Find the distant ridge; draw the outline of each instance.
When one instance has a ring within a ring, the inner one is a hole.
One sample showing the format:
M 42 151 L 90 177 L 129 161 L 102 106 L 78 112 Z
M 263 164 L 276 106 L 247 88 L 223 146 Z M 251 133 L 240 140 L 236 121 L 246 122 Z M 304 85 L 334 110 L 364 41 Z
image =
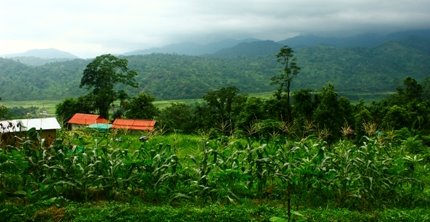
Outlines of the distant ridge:
M 21 53 L 9 54 L 3 56 L 3 57 L 8 58 L 26 65 L 33 66 L 39 66 L 54 62 L 61 62 L 76 59 L 78 59 L 78 57 L 70 53 L 56 49 L 52 48 L 47 48 L 49 49 L 34 49 L 26 51 Z
M 276 42 L 271 40 L 262 40 L 253 38 L 249 38 L 240 40 L 234 39 L 227 39 L 220 41 L 211 43 L 203 44 L 187 42 L 172 44 L 160 47 L 134 51 L 123 53 L 124 56 L 137 55 L 162 54 L 173 54 L 180 55 L 201 56 L 224 57 L 251 56 L 263 56 L 276 54 L 280 47 L 287 45 L 292 48 L 302 48 L 320 46 L 324 45 L 329 46 L 347 48 L 361 47 L 370 48 L 375 47 L 389 41 L 407 41 L 413 46 L 410 39 L 417 39 L 420 41 L 423 39 L 430 39 L 430 28 L 423 30 L 415 30 L 398 32 L 386 34 L 364 33 L 352 36 L 342 37 L 325 37 L 313 35 L 301 35 Z M 430 51 L 429 46 L 417 42 L 414 47 L 425 47 L 426 51 Z
M 137 50 L 129 52 L 124 53 L 125 56 L 134 55 L 147 55 L 156 53 L 165 54 L 175 54 L 182 55 L 199 56 L 203 55 L 212 54 L 222 49 L 229 48 L 241 43 L 257 41 L 257 39 L 248 38 L 248 39 L 237 40 L 235 39 L 227 39 L 220 41 L 204 44 L 200 44 L 188 42 L 167 45 L 162 47 L 145 49 L 143 50 Z
M 240 43 L 230 48 L 222 49 L 213 54 L 212 55 L 212 56 L 219 57 L 226 57 L 226 58 L 246 56 L 251 57 L 273 56 L 274 57 L 282 46 L 282 45 L 276 42 L 270 40 L 266 40 L 264 41 L 257 41 Z
M 415 30 L 398 32 L 387 34 L 380 34 L 368 33 L 357 35 L 345 37 L 324 37 L 312 35 L 301 35 L 286 39 L 278 42 L 278 43 L 289 46 L 294 48 L 307 47 L 312 47 L 322 45 L 327 45 L 337 47 L 346 47 L 350 48 L 355 47 L 374 47 L 382 44 L 389 41 L 398 41 L 407 39 L 416 38 L 420 39 L 425 38 L 430 39 L 430 28 L 425 30 Z
M 78 58 L 78 57 L 70 53 L 56 49 L 52 48 L 49 48 L 45 49 L 34 49 L 26 51 L 21 53 L 9 54 L 2 56 L 7 58 L 24 57 L 34 57 L 44 59 L 74 59 Z

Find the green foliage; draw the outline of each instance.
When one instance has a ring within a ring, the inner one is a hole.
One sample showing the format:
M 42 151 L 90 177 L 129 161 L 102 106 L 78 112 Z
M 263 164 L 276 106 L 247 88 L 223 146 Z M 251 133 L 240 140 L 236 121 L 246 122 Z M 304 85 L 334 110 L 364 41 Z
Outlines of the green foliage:
M 7 107 L 2 105 L 0 105 L 0 120 L 7 119 L 23 119 L 28 118 L 37 117 L 41 115 L 44 115 L 44 110 L 41 109 L 35 106 L 26 107 L 20 106 Z
M 422 93 L 424 101 L 429 102 L 430 102 L 430 77 L 428 77 L 421 82 L 421 83 L 423 91 Z
M 329 86 L 323 88 L 319 99 L 320 101 L 313 114 L 313 118 L 317 127 L 321 130 L 326 132 L 323 138 L 332 141 L 340 137 L 341 132 L 341 128 L 344 124 L 351 125 L 352 111 L 351 106 L 348 100 L 343 98 L 339 98 L 332 85 L 327 85 Z
M 196 130 L 193 115 L 194 117 L 194 110 L 192 106 L 181 103 L 174 103 L 160 111 L 158 119 L 158 124 L 163 131 L 168 132 L 191 133 Z
M 340 141 L 329 146 L 324 142 L 310 138 L 299 141 L 287 141 L 283 138 L 273 135 L 262 140 L 247 138 L 247 140 L 222 137 L 204 141 L 187 140 L 193 147 L 186 148 L 185 142 L 175 135 L 167 140 L 155 137 L 146 142 L 139 142 L 138 138 L 120 134 L 111 135 L 88 131 L 71 131 L 63 135 L 63 140 L 57 140 L 51 148 L 43 149 L 38 146 L 33 146 L 31 141 L 25 142 L 22 149 L 0 149 L 0 190 L 4 201 L 18 196 L 30 202 L 62 197 L 74 201 L 116 200 L 125 201 L 167 202 L 174 204 L 190 201 L 197 203 L 239 203 L 245 198 L 286 201 L 292 210 L 294 206 L 327 206 L 344 207 L 352 209 L 371 209 L 381 206 L 421 206 L 428 203 L 428 196 L 423 195 L 428 175 L 426 157 L 428 151 L 417 137 L 408 139 L 398 145 L 387 138 L 369 138 L 360 145 L 355 145 L 348 141 Z
M 92 62 L 88 64 L 83 73 L 80 85 L 80 87 L 85 87 L 91 91 L 92 98 L 93 98 L 95 107 L 97 108 L 100 115 L 108 119 L 108 113 L 110 105 L 116 100 L 118 92 L 115 90 L 115 86 L 119 83 L 137 88 L 137 83 L 134 78 L 137 74 L 137 71 L 129 70 L 128 65 L 128 61 L 125 59 L 121 59 L 109 54 L 96 57 Z
M 429 102 L 424 99 L 423 89 L 422 85 L 412 78 L 408 77 L 404 81 L 403 87 L 399 87 L 396 94 L 394 94 L 388 98 L 376 103 L 372 103 L 371 110 L 372 115 L 385 129 L 398 129 L 406 127 L 417 130 L 429 130 L 430 125 L 429 118 Z
M 85 95 L 87 96 L 82 96 L 76 99 L 72 98 L 67 99 L 60 103 L 56 105 L 56 116 L 62 124 L 62 125 L 66 125 L 67 121 L 76 113 L 93 113 L 95 110 L 94 103 L 91 95 Z
M 127 103 L 124 108 L 125 110 L 125 114 L 126 118 L 135 119 L 152 119 L 156 116 L 158 115 L 159 111 L 153 104 L 154 99 L 153 97 L 149 95 L 144 93 L 140 93 L 139 95 L 130 99 Z
M 223 136 L 212 139 L 204 137 L 174 134 L 166 136 L 150 136 L 147 142 L 139 142 L 139 137 L 115 132 L 108 134 L 87 130 L 64 131 L 51 148 L 43 148 L 25 140 L 19 148 L 0 148 L 0 217 L 10 221 L 25 220 L 104 221 L 109 220 L 126 221 L 135 220 L 234 221 L 252 220 L 259 221 L 281 221 L 285 220 L 306 221 L 334 220 L 349 221 L 390 221 L 399 219 L 424 220 L 429 218 L 427 207 L 430 200 L 427 189 L 429 185 L 428 157 L 429 151 L 421 139 L 406 129 L 394 132 L 394 137 L 389 134 L 367 137 L 359 145 L 345 139 L 329 145 L 324 141 L 309 137 L 298 141 L 288 140 L 275 134 L 264 139 L 228 137 Z
M 407 77 L 404 81 L 404 88 L 398 88 L 398 93 L 397 93 L 399 97 L 402 97 L 403 101 L 406 102 L 413 100 L 421 100 L 422 98 L 422 92 L 423 90 L 421 85 L 414 79 L 410 77 Z
M 224 87 L 220 89 L 208 92 L 203 98 L 206 102 L 211 115 L 210 119 L 211 119 L 217 129 L 224 134 L 231 135 L 235 127 L 235 120 L 241 109 L 246 100 L 245 96 L 239 94 L 239 89 L 235 87 Z
M 2 119 L 6 119 L 7 117 L 8 111 L 7 107 L 6 107 L 2 105 L 0 105 L 0 120 Z
M 272 84 L 274 84 L 278 85 L 278 90 L 276 94 L 276 96 L 281 97 L 283 93 L 287 93 L 289 96 L 292 79 L 299 73 L 300 69 L 297 64 L 296 59 L 293 53 L 294 53 L 293 49 L 292 49 L 287 46 L 285 46 L 281 48 L 279 52 L 276 56 L 277 57 L 277 61 L 283 66 L 282 68 L 282 72 L 280 75 L 272 77 Z
M 251 136 L 254 132 L 253 128 L 256 123 L 264 119 L 267 119 L 269 115 L 265 109 L 264 100 L 256 97 L 248 97 L 246 101 L 241 107 L 239 115 L 237 117 L 237 126 L 238 130 L 240 130 L 245 133 L 245 135 Z
M 285 211 L 282 207 L 265 204 L 255 204 L 223 205 L 217 204 L 201 207 L 193 205 L 187 205 L 179 207 L 174 207 L 166 205 L 147 205 L 135 203 L 103 202 L 97 203 L 73 203 L 51 206 L 42 204 L 23 206 L 18 206 L 11 204 L 6 204 L 0 205 L 0 217 L 5 221 L 95 221 L 193 221 L 287 221 Z M 391 209 L 377 210 L 366 212 L 353 211 L 345 209 L 333 209 L 317 208 L 315 209 L 301 209 L 293 212 L 293 221 L 300 221 L 380 221 L 384 222 L 397 221 L 428 221 L 430 217 L 428 209 L 424 208 L 410 209 Z
M 27 162 L 23 153 L 13 149 L 10 153 L 0 152 L 0 173 L 0 201 L 4 201 L 2 200 L 9 195 L 15 195 L 20 196 L 25 188 L 27 175 L 25 173 L 29 166 L 29 163 Z

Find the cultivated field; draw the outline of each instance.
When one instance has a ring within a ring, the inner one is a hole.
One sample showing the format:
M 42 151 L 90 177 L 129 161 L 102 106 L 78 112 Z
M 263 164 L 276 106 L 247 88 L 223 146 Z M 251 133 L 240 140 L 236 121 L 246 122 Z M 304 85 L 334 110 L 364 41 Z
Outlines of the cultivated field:
M 145 142 L 138 139 L 143 133 L 121 132 L 102 133 L 88 129 L 59 132 L 59 139 L 51 148 L 44 148 L 37 139 L 26 141 L 15 147 L 4 147 L 0 149 L 0 210 L 0 218 L 14 221 L 34 219 L 41 221 L 103 221 L 107 220 L 128 221 L 144 220 L 151 221 L 269 221 L 285 221 L 289 219 L 299 221 L 425 221 L 430 219 L 429 208 L 430 199 L 428 161 L 428 148 L 418 140 L 389 134 L 366 137 L 358 144 L 343 139 L 331 145 L 316 137 L 309 137 L 296 141 L 280 136 L 263 139 L 240 137 L 222 137 L 211 138 L 206 135 L 190 135 L 172 134 L 168 135 L 148 134 L 149 140 Z

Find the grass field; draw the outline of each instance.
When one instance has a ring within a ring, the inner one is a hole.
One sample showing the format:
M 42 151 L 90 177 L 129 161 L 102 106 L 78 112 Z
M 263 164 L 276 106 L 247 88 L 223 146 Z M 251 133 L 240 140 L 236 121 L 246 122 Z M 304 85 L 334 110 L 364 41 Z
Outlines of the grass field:
M 153 103 L 157 108 L 162 109 L 163 109 L 169 106 L 174 103 L 178 103 L 191 104 L 197 103 L 203 101 L 202 99 L 183 99 L 181 100 L 164 100 L 154 101 L 154 103 Z
M 33 100 L 31 101 L 0 101 L 0 105 L 4 105 L 8 108 L 17 107 L 22 107 L 26 108 L 31 107 L 35 107 L 39 108 L 41 113 L 45 111 L 46 111 L 47 115 L 50 116 L 56 115 L 55 114 L 56 105 L 62 101 L 60 100 Z

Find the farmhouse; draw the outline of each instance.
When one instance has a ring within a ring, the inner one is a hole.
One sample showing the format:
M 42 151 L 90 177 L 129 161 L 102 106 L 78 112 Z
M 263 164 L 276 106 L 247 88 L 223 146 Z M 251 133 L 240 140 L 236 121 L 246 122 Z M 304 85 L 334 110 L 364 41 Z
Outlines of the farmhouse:
M 144 120 L 124 119 L 115 119 L 112 125 L 112 128 L 115 129 L 135 130 L 142 131 L 153 131 L 155 126 L 156 121 L 154 120 Z
M 103 124 L 108 123 L 110 122 L 106 119 L 105 119 L 99 115 L 91 114 L 76 113 L 68 122 L 69 123 L 72 129 L 84 127 L 86 127 L 92 124 L 96 124 L 100 123 Z
M 32 129 L 34 129 L 38 132 L 41 139 L 43 139 L 45 144 L 50 145 L 53 141 L 55 139 L 57 130 L 61 129 L 60 125 L 55 117 L 48 118 L 44 118 L 24 119 L 8 120 L 0 121 L 0 145 L 15 145 L 19 143 L 20 138 L 27 136 L 26 132 Z

